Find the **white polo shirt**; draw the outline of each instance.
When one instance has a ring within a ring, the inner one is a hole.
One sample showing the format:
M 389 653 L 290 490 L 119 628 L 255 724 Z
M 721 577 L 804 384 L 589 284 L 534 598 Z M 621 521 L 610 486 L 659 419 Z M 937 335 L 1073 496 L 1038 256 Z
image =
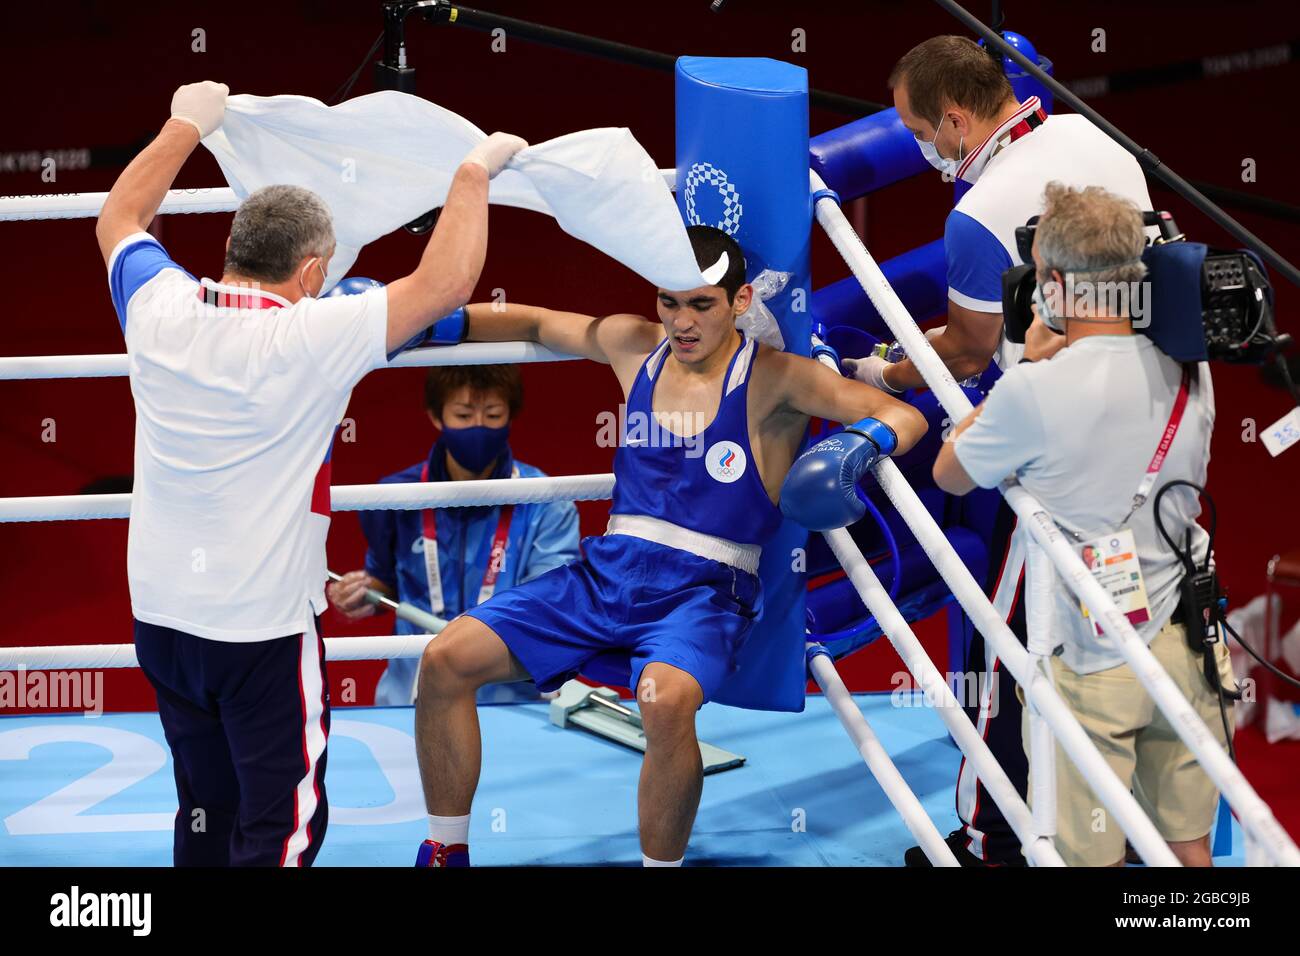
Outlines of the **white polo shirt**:
M 356 381 L 386 360 L 386 291 L 293 303 L 258 291 L 260 308 L 219 307 L 203 303 L 200 283 L 170 259 L 156 239 L 140 232 L 121 241 L 108 262 L 111 294 L 124 333 L 136 412 L 135 471 L 128 545 L 128 577 L 135 618 L 217 641 L 248 642 L 314 632 L 313 616 L 325 610 L 325 541 L 329 523 L 329 461 L 333 435 Z M 203 280 L 202 286 L 235 295 L 249 292 Z
M 1127 336 L 1092 335 L 1062 350 L 1051 360 L 1016 365 L 1005 372 L 990 391 L 979 418 L 957 438 L 953 451 L 965 471 L 978 486 L 991 489 L 1013 474 L 1046 508 L 1068 534 L 1089 540 L 1123 520 L 1168 423 L 1181 382 L 1182 366 L 1159 350 L 1145 335 Z M 1150 604 L 1151 619 L 1136 630 L 1149 643 L 1177 607 L 1181 565 L 1155 528 L 1154 495 L 1168 480 L 1183 479 L 1205 486 L 1214 416 L 1214 398 L 1208 365 L 1201 363 L 1193 377 L 1187 407 L 1149 498 L 1129 519 Z M 1094 637 L 1072 593 L 1060 583 L 1052 625 L 1053 640 L 1064 643 L 1063 661 L 1078 674 L 1091 673 L 1124 663 L 1108 636 Z M 1204 557 L 1209 535 L 1195 522 L 1201 508 L 1195 491 L 1179 486 L 1162 497 L 1161 514 L 1166 530 L 1181 547 L 1186 529 L 1192 529 L 1193 550 L 1199 563 Z
M 1012 140 L 1012 131 L 1040 106 L 1038 98 L 1033 96 L 964 159 L 956 175 L 973 184 L 947 217 L 944 240 L 950 301 L 969 310 L 994 314 L 988 321 L 1002 322 L 1002 272 L 1022 262 L 1016 246 L 1015 229 L 1043 212 L 1045 187 L 1054 180 L 1073 187 L 1100 186 L 1137 204 L 1141 212 L 1153 209 L 1142 170 L 1134 158 L 1082 115 L 1050 115 L 1040 126 Z M 1007 342 L 1004 336 L 995 359 L 1003 369 L 1015 364 L 1023 355 L 1023 345 Z

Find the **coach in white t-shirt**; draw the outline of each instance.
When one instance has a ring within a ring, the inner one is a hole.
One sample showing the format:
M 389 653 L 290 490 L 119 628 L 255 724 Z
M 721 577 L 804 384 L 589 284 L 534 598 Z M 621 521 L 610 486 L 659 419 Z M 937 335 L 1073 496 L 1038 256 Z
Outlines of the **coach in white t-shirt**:
M 207 82 L 180 87 L 173 98 L 171 119 L 119 177 L 104 205 L 95 230 L 108 270 L 113 303 L 124 333 L 137 420 L 128 570 L 139 662 L 157 692 L 160 716 L 173 754 L 180 807 L 175 826 L 174 859 L 178 865 L 309 865 L 321 845 L 328 815 L 323 781 L 329 714 L 323 647 L 315 617 L 325 609 L 325 542 L 329 521 L 329 461 L 332 438 L 355 384 L 416 334 L 469 300 L 486 256 L 488 181 L 525 142 L 497 133 L 472 151 L 458 170 L 420 263 L 412 274 L 366 293 L 318 301 L 335 243 L 330 212 L 316 194 L 295 186 L 272 186 L 249 195 L 233 218 L 221 281 L 195 280 L 146 231 L 173 180 L 201 138 L 221 126 L 228 88 Z
M 921 43 L 900 59 L 889 79 L 899 117 L 916 138 L 920 149 L 948 181 L 961 180 L 971 185 L 946 219 L 944 238 L 949 304 L 946 329 L 930 342 L 958 381 L 982 373 L 992 359 L 1005 369 L 1020 359 L 1023 347 L 1005 341 L 1002 331 L 1002 274 L 1020 261 L 1014 230 L 1042 212 L 1042 194 L 1049 181 L 1072 186 L 1098 185 L 1133 202 L 1143 211 L 1152 209 L 1144 175 L 1136 159 L 1081 114 L 1047 115 L 1036 96 L 1019 103 L 999 61 L 966 37 L 940 36 Z M 896 392 L 922 385 L 924 380 L 909 359 L 890 366 L 873 365 L 881 386 Z
M 1145 240 L 1140 213 L 1133 204 L 1098 187 L 1079 190 L 1052 183 L 1035 237 L 1034 254 L 1040 291 L 1038 318 L 1062 333 L 1066 346 L 1050 360 L 1018 365 L 1004 372 L 984 403 L 959 424 L 940 452 L 933 474 L 940 487 L 954 495 L 995 486 L 1012 475 L 1046 507 L 1089 565 L 1111 569 L 1098 578 L 1125 603 L 1121 606 L 1163 666 L 1210 727 L 1221 727 L 1218 695 L 1205 676 L 1202 654 L 1191 649 L 1177 612 L 1182 571 L 1179 558 L 1157 531 L 1154 508 L 1157 489 L 1176 479 L 1205 485 L 1215 407 L 1208 366 L 1178 363 L 1132 327 L 1123 292 L 1146 274 L 1141 258 Z M 1064 583 L 1058 583 L 1050 634 L 1061 643 L 1051 663 L 1055 685 L 1098 748 L 1138 800 L 1184 865 L 1210 865 L 1209 839 L 1218 799 L 1217 790 L 1105 634 L 1099 635 Z M 1058 850 L 1069 865 L 1123 865 L 1125 836 L 1113 821 L 1099 830 L 1095 813 L 1101 805 L 1073 763 L 1057 748 Z M 1160 515 L 1168 535 L 1181 546 L 1189 533 L 1195 562 L 1204 562 L 1209 536 L 1196 522 L 1200 509 L 1197 492 L 1181 485 L 1161 496 Z M 1233 689 L 1225 646 L 1215 647 L 1222 683 Z M 1121 557 L 1136 550 L 1137 568 Z

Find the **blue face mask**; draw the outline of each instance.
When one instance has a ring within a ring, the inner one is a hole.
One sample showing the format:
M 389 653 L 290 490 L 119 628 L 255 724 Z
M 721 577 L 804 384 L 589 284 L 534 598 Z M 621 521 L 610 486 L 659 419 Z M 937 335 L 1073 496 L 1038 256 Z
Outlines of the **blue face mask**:
M 443 427 L 442 438 L 451 456 L 464 468 L 473 473 L 481 472 L 498 459 L 506 449 L 509 432 L 509 424 L 501 427 L 475 426 L 460 428 Z
M 1033 291 L 1033 303 L 1037 310 L 1038 317 L 1046 327 L 1057 333 L 1066 333 L 1062 318 L 1055 314 L 1042 292 L 1041 285 L 1036 285 Z

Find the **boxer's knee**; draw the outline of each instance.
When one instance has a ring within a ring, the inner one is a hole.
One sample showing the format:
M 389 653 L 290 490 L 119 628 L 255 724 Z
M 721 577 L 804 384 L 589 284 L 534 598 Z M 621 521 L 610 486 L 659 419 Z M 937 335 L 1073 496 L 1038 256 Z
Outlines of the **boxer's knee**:
M 451 623 L 425 647 L 420 659 L 419 674 L 419 696 L 451 696 L 474 692 L 481 683 L 476 683 L 470 652 L 462 636 L 466 631 L 461 618 Z
M 461 616 L 453 621 L 425 647 L 420 660 L 419 675 L 419 693 L 445 697 L 473 693 L 486 684 L 507 680 L 517 680 L 526 677 L 502 640 L 488 627 L 473 617 Z
M 670 666 L 656 663 L 646 666 L 638 683 L 637 695 L 643 725 L 649 747 L 661 744 L 673 745 L 695 738 L 695 717 L 702 701 L 702 692 L 698 683 L 691 675 Z

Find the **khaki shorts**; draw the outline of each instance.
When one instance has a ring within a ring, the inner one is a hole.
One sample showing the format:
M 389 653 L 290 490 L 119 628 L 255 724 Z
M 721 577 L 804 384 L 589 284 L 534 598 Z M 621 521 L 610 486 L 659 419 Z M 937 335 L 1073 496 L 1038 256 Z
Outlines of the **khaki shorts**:
M 1050 662 L 1056 689 L 1122 782 L 1129 785 L 1138 803 L 1168 842 L 1194 841 L 1207 835 L 1213 827 L 1218 801 L 1217 789 L 1127 664 L 1080 676 L 1054 656 Z M 1126 837 L 1058 744 L 1056 751 L 1057 797 L 1057 827 L 1056 846 L 1067 866 L 1109 866 L 1124 860 Z M 1202 658 L 1188 647 L 1183 625 L 1166 624 L 1148 647 L 1214 734 L 1221 737 L 1223 731 L 1217 696 L 1205 681 Z M 1226 690 L 1235 687 L 1227 647 L 1222 641 L 1217 647 L 1220 678 Z M 1028 751 L 1028 709 L 1022 721 L 1023 738 Z M 1232 704 L 1227 700 L 1229 727 L 1233 726 Z

